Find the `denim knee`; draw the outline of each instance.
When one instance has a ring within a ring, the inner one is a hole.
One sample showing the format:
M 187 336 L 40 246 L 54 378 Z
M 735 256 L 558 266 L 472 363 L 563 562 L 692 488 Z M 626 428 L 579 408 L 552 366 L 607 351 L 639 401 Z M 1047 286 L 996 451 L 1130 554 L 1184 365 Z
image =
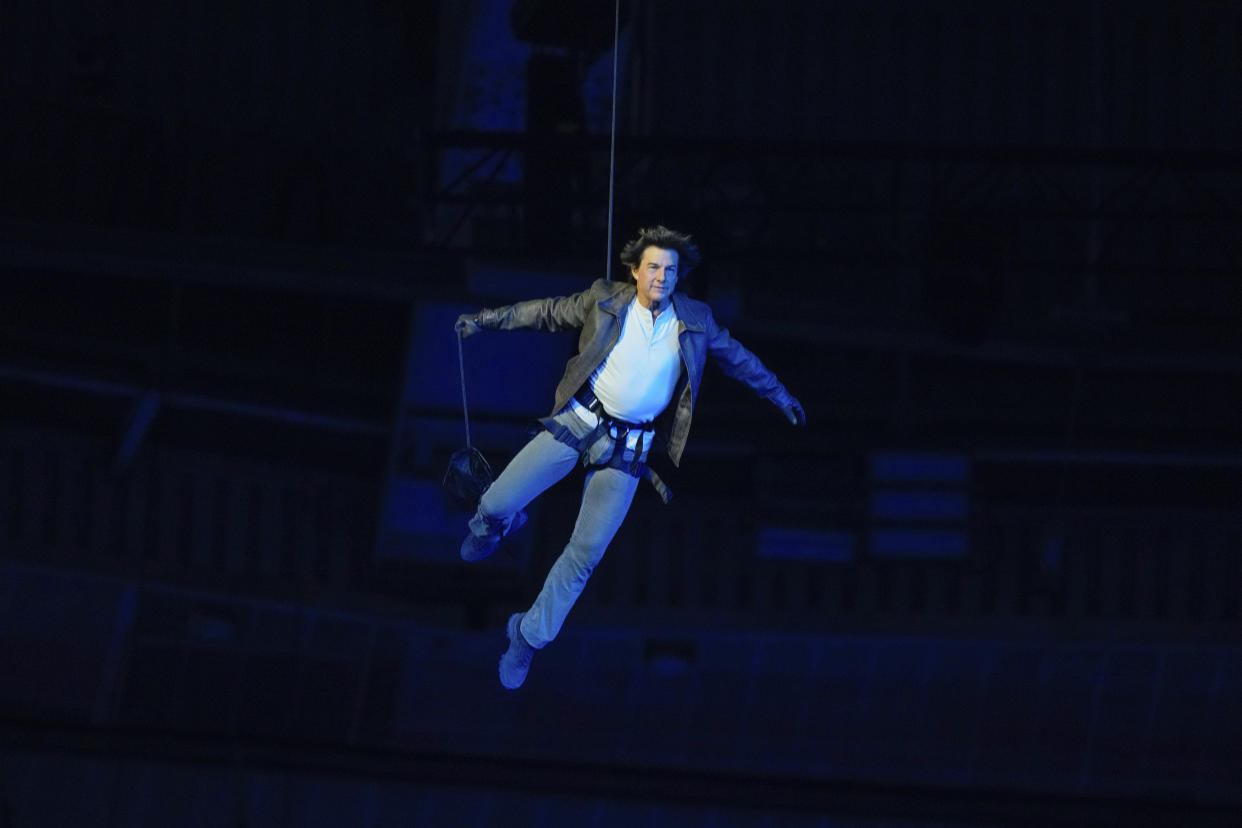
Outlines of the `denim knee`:
M 589 578 L 598 564 L 602 561 L 606 548 L 596 548 L 583 544 L 572 537 L 565 550 L 573 564 L 575 573 L 581 576 L 583 581 Z

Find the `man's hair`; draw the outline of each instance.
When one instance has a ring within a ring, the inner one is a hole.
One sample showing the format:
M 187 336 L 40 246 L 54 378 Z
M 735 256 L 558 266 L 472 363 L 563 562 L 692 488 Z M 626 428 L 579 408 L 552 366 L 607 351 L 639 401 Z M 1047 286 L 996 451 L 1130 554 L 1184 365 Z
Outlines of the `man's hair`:
M 679 276 L 683 276 L 701 261 L 701 254 L 689 235 L 671 230 L 661 225 L 648 228 L 640 228 L 638 237 L 627 243 L 623 248 L 620 255 L 621 262 L 631 269 L 640 265 L 643 252 L 650 246 L 668 250 L 675 250 L 678 254 Z

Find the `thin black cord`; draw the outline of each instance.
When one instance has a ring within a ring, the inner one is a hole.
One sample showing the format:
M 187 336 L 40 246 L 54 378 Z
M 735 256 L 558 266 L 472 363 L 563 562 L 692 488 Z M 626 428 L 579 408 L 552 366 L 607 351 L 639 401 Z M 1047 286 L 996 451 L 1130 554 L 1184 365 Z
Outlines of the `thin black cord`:
M 607 280 L 611 281 L 614 210 L 615 175 L 615 147 L 616 125 L 617 84 L 619 48 L 620 6 L 621 0 L 615 1 L 614 35 L 611 113 L 610 140 L 609 191 L 608 204 L 606 270 Z
M 460 333 L 455 331 L 457 342 L 457 347 L 459 358 L 459 372 L 462 396 L 463 414 L 465 425 L 466 446 L 468 450 L 472 448 L 471 441 L 467 404 L 466 385 L 464 367 L 464 358 L 462 342 L 463 337 Z

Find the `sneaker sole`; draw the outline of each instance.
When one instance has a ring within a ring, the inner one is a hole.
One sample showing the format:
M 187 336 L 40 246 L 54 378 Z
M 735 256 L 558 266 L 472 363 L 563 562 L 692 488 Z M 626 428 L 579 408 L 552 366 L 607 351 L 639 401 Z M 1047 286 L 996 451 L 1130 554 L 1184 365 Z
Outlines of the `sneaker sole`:
M 520 622 L 525 613 L 514 613 L 509 618 L 506 625 L 506 632 L 507 638 L 511 646 L 515 635 L 520 635 Z M 516 684 L 511 685 L 506 682 L 502 671 L 500 678 L 502 686 L 509 690 L 515 690 L 519 688 L 523 685 L 526 678 L 525 673 Z M 499 665 L 503 665 L 508 652 L 502 655 Z

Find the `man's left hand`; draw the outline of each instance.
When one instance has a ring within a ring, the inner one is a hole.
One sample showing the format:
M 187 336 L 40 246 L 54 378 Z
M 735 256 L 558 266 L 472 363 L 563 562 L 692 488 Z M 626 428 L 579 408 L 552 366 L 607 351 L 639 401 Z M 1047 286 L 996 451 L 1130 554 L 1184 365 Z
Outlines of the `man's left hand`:
M 791 399 L 790 404 L 782 406 L 782 410 L 791 423 L 796 426 L 806 424 L 806 415 L 800 403 L 795 399 Z

